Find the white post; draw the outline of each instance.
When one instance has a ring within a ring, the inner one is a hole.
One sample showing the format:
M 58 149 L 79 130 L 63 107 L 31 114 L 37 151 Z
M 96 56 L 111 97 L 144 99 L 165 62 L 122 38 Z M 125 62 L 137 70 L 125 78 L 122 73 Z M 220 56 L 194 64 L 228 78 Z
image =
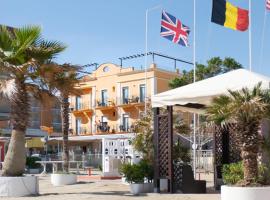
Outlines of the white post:
M 193 78 L 194 84 L 196 81 L 196 0 L 194 0 L 193 11 L 193 19 L 194 17 L 193 23 L 193 27 L 194 31 L 193 36 L 193 67 L 194 65 L 193 74 Z M 196 178 L 196 115 L 194 112 L 193 117 L 193 169 L 195 180 Z
M 249 0 L 249 70 L 252 71 L 252 15 L 251 0 Z
M 149 12 L 159 8 L 162 6 L 160 5 L 150 8 L 146 9 L 146 13 L 145 18 L 146 16 L 145 27 L 145 116 L 147 112 L 147 94 L 148 96 L 147 91 L 148 91 L 147 88 L 147 64 L 148 58 L 147 60 L 148 54 L 147 56 L 148 50 L 148 14 Z

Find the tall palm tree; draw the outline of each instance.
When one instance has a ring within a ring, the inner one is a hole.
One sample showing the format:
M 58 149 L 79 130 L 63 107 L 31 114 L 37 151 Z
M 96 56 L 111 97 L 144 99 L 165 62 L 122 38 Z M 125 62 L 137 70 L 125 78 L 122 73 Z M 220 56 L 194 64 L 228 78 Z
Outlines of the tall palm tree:
M 262 119 L 266 116 L 266 114 L 269 109 L 268 97 L 269 95 L 269 90 L 265 90 L 265 91 L 261 89 L 261 84 L 259 84 L 251 90 L 245 88 L 239 91 L 229 91 L 229 95 L 223 95 L 218 97 L 213 100 L 212 105 L 208 108 L 207 112 L 209 120 L 213 121 L 218 124 L 229 122 L 236 123 L 237 127 L 237 132 L 236 134 L 240 149 L 241 149 L 241 156 L 243 161 L 244 173 L 244 180 L 240 183 L 243 185 L 250 185 L 257 182 L 258 174 L 258 167 L 257 158 L 259 150 L 260 142 L 260 137 L 258 133 Z
M 54 41 L 46 41 L 41 36 L 41 29 L 37 26 L 26 26 L 22 28 L 8 28 L 4 26 L 0 26 L 0 74 L 5 74 L 4 78 L 0 80 L 0 93 L 4 94 L 9 99 L 11 107 L 12 133 L 7 153 L 4 161 L 2 175 L 5 176 L 20 176 L 24 173 L 26 156 L 25 145 L 25 135 L 29 120 L 29 96 L 31 92 L 39 92 L 42 87 L 42 83 L 39 71 L 40 66 L 45 62 L 54 58 L 59 53 L 63 51 L 65 47 L 62 43 Z
M 49 63 L 42 66 L 42 76 L 45 77 L 45 80 L 48 84 L 48 88 L 50 88 L 51 92 L 59 96 L 61 107 L 62 130 L 63 140 L 63 155 L 62 155 L 64 163 L 63 164 L 63 171 L 68 174 L 69 170 L 69 147 L 68 143 L 69 125 L 69 95 L 80 95 L 80 91 L 75 87 L 78 86 L 79 81 L 78 74 L 80 67 L 68 64 L 59 65 L 54 63 Z

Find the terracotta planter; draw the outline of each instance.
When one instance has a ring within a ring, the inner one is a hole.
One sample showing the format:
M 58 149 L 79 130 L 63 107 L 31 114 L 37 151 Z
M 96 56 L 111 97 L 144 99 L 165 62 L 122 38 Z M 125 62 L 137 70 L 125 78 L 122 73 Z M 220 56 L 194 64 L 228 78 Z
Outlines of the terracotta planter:
M 221 186 L 221 200 L 269 200 L 270 198 L 270 187 L 241 187 L 225 186 Z

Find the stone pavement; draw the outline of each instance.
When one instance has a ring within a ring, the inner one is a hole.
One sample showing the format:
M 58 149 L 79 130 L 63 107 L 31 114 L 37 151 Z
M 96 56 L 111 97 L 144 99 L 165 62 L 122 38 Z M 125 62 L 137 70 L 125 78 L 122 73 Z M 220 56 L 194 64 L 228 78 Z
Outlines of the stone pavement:
M 41 177 L 39 182 L 40 186 L 40 196 L 31 197 L 11 198 L 0 198 L 0 200 L 4 199 L 11 200 L 47 200 L 80 200 L 84 199 L 103 200 L 126 200 L 130 199 L 155 200 L 220 200 L 220 194 L 154 194 L 143 194 L 139 196 L 134 196 L 129 193 L 129 186 L 121 183 L 121 180 L 92 180 L 80 182 L 78 184 L 74 185 L 55 187 L 51 185 L 49 176 Z

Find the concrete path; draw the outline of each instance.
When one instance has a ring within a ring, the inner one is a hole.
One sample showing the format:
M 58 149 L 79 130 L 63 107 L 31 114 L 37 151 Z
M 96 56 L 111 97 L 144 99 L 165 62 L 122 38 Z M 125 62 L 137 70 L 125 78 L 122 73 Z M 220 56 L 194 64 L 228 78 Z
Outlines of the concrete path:
M 182 194 L 143 194 L 139 196 L 134 196 L 129 193 L 129 186 L 122 184 L 120 180 L 96 180 L 83 182 L 79 182 L 78 184 L 74 185 L 55 187 L 51 185 L 50 181 L 50 177 L 40 177 L 40 196 L 34 197 L 8 198 L 0 198 L 0 200 L 4 199 L 11 200 L 27 200 L 62 200 L 82 200 L 86 199 L 93 200 L 126 200 L 131 199 L 160 200 L 220 200 L 220 194 L 204 194 L 200 195 Z

